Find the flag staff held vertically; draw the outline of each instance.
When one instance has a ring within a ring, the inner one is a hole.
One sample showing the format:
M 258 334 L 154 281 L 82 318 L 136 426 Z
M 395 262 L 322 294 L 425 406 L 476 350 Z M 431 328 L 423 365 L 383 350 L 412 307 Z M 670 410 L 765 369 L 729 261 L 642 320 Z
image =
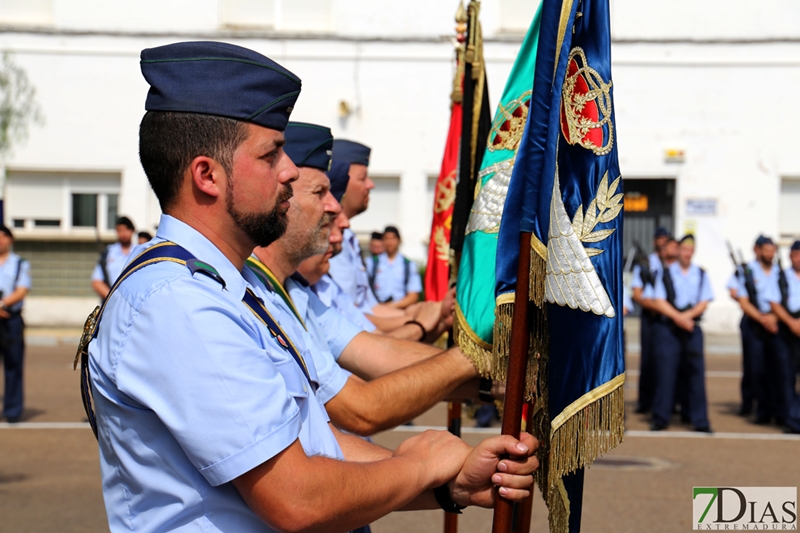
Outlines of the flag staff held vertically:
M 502 423 L 502 434 L 518 437 L 521 431 L 523 396 L 525 391 L 530 333 L 528 288 L 530 277 L 531 232 L 522 232 L 520 236 L 520 242 L 516 292 L 514 298 L 514 311 L 512 320 L 511 339 Z M 498 495 L 495 502 L 492 533 L 511 533 L 514 504 Z

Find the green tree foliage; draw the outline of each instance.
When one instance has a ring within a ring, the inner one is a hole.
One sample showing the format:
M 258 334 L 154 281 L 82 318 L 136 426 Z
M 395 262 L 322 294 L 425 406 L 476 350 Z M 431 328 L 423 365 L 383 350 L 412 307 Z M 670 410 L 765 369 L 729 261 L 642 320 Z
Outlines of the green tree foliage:
M 43 124 L 43 117 L 35 97 L 36 93 L 35 88 L 30 82 L 25 71 L 15 63 L 9 53 L 5 51 L 0 58 L 0 159 L 8 156 L 16 143 L 23 141 L 27 138 L 29 125 L 32 123 Z

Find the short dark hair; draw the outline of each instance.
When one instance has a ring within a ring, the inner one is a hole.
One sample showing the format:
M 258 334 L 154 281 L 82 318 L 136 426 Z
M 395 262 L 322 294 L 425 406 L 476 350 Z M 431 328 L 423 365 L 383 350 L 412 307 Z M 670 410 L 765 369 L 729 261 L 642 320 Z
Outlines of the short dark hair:
M 115 226 L 120 226 L 120 225 L 124 226 L 128 229 L 130 230 L 134 230 L 135 228 L 133 223 L 129 217 L 125 216 L 121 216 L 116 219 Z
M 401 238 L 400 233 L 397 227 L 393 226 L 389 225 L 391 226 L 386 226 L 383 233 L 385 234 L 390 233 L 392 233 L 396 235 L 399 240 Z
M 139 135 L 139 154 L 141 163 L 152 189 L 159 201 L 162 210 L 168 209 L 175 200 L 181 185 L 184 172 L 194 158 L 201 156 L 206 156 L 218 161 L 229 176 L 232 171 L 234 150 L 247 138 L 248 133 L 246 123 L 241 121 L 219 116 L 191 113 L 148 111 L 141 121 Z
M 379 232 L 372 232 L 371 235 L 371 240 L 381 240 L 383 236 L 383 233 Z
M 152 234 L 146 231 L 140 231 L 137 236 L 138 238 L 142 238 L 149 242 L 153 238 Z

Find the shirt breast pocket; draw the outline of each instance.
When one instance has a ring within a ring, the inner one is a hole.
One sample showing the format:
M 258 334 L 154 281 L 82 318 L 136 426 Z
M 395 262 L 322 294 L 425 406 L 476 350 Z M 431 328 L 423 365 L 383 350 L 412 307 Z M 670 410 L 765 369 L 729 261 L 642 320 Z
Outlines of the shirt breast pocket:
M 292 358 L 284 360 L 275 361 L 276 368 L 283 377 L 288 394 L 299 401 L 309 398 L 309 384 L 303 373 Z

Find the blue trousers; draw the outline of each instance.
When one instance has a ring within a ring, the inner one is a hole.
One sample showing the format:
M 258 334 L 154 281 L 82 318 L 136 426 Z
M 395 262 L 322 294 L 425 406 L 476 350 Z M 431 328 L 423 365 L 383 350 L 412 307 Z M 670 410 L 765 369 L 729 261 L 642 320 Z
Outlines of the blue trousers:
M 775 412 L 776 417 L 784 421 L 788 419 L 793 408 L 793 403 L 800 402 L 796 389 L 798 366 L 800 359 L 800 338 L 794 335 L 784 324 L 780 324 L 780 331 L 776 338 L 774 356 L 767 366 L 770 370 L 770 379 L 777 394 L 777 402 Z
M 0 357 L 3 361 L 4 371 L 4 390 L 3 415 L 7 418 L 19 418 L 23 411 L 23 374 L 24 352 L 24 325 L 21 315 L 17 314 L 7 319 L 0 319 Z
M 775 353 L 777 336 L 769 333 L 758 323 L 746 316 L 742 320 L 741 325 L 743 353 L 743 368 L 742 391 L 743 408 L 751 407 L 754 401 L 756 405 L 756 418 L 764 420 L 774 416 L 780 416 L 780 401 L 773 374 L 779 366 Z
M 655 385 L 655 370 L 653 356 L 653 323 L 656 319 L 647 312 L 643 310 L 640 322 L 640 371 L 638 387 L 638 412 L 648 412 L 651 410 Z
M 709 427 L 705 384 L 704 343 L 702 330 L 696 325 L 691 333 L 675 327 L 673 323 L 660 320 L 654 323 L 654 357 L 657 376 L 652 409 L 652 418 L 653 422 L 664 426 L 668 425 L 675 404 L 676 390 L 682 390 L 682 413 L 694 427 L 700 429 Z M 683 382 L 679 385 L 679 375 Z

